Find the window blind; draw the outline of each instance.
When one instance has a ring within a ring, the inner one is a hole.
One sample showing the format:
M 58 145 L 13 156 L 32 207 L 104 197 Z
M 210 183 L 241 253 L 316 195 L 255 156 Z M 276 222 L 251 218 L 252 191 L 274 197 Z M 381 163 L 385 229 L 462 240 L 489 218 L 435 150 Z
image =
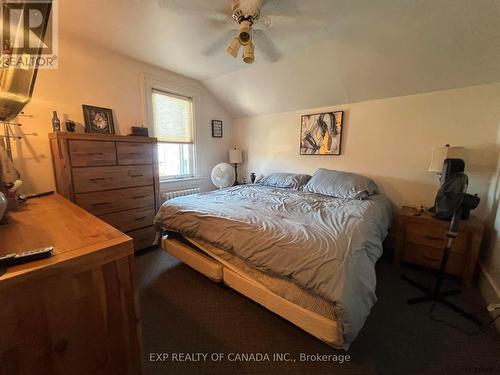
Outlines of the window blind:
M 152 98 L 153 110 L 153 116 L 155 135 L 159 142 L 178 143 L 193 143 L 193 128 L 192 99 L 190 98 L 177 95 L 157 90 L 153 90 Z

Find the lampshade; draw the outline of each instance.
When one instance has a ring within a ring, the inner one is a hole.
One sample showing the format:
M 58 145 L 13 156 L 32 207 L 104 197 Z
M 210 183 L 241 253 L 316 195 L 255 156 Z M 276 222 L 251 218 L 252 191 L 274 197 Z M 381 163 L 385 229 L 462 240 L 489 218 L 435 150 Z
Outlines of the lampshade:
M 229 151 L 229 162 L 232 164 L 242 163 L 243 161 L 242 151 L 235 148 L 230 150 Z
M 463 153 L 464 147 L 451 146 L 447 145 L 443 147 L 434 147 L 432 151 L 432 159 L 428 171 L 431 172 L 441 173 L 443 168 L 443 164 L 445 159 L 453 158 L 457 158 L 459 159 L 463 157 Z

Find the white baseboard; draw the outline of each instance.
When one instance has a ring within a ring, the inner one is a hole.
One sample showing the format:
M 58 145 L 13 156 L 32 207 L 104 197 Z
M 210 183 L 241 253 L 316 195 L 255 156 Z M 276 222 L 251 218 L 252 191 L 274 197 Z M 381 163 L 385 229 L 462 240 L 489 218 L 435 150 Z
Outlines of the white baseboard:
M 495 293 L 498 299 L 500 300 L 500 287 L 495 281 L 483 264 L 482 262 L 479 262 L 479 266 L 482 273 L 484 274 L 485 278 L 488 282 Z

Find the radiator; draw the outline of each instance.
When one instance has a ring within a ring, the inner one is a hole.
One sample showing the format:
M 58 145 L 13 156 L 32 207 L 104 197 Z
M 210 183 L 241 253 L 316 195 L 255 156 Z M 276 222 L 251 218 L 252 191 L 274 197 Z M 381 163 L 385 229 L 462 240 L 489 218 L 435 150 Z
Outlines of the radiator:
M 190 195 L 195 194 L 200 192 L 200 188 L 191 188 L 187 189 L 179 190 L 163 192 L 161 195 L 162 201 L 162 203 L 166 201 L 177 197 Z

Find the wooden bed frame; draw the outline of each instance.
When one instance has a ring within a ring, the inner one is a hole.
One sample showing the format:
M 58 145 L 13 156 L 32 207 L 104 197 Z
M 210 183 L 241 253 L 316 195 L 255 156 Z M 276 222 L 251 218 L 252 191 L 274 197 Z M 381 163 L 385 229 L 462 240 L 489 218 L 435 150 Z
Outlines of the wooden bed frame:
M 331 346 L 338 349 L 342 349 L 343 343 L 343 338 L 339 333 L 336 321 L 327 318 L 317 313 L 308 310 L 287 300 L 271 291 L 262 284 L 224 260 L 211 253 L 198 243 L 192 247 L 178 240 L 164 236 L 161 243 L 163 249 L 194 269 L 216 282 L 221 282 L 294 324 L 300 328 Z

